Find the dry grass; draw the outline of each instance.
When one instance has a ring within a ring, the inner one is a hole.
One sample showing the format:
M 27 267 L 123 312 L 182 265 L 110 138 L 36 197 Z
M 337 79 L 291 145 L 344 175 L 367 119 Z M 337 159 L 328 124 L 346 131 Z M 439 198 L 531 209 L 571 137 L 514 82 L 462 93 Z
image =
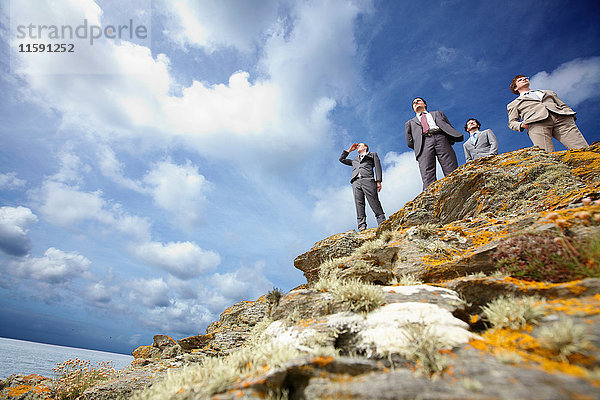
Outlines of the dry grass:
M 404 333 L 410 345 L 408 352 L 409 358 L 417 362 L 418 367 L 427 375 L 429 376 L 437 372 L 440 372 L 450 365 L 450 360 L 441 352 L 447 345 L 442 338 L 435 334 L 427 324 L 421 323 L 408 324 L 403 327 Z
M 154 383 L 151 387 L 142 392 L 135 393 L 131 400 L 172 400 L 186 398 L 204 398 L 225 390 L 236 382 L 256 377 L 268 370 L 282 367 L 293 358 L 301 355 L 299 351 L 289 346 L 276 345 L 270 342 L 264 341 L 254 346 L 243 348 L 223 358 L 206 358 L 201 365 L 188 365 L 179 370 L 169 371 L 166 378 L 162 381 Z M 271 393 L 272 398 L 285 398 L 286 393 Z
M 482 307 L 482 312 L 493 328 L 504 328 L 519 329 L 523 328 L 529 323 L 536 323 L 543 315 L 543 302 L 537 297 L 524 297 L 520 298 L 509 296 L 501 296 Z
M 546 347 L 558 353 L 559 357 L 562 361 L 567 361 L 567 356 L 572 354 L 579 353 L 583 351 L 591 346 L 591 337 L 586 334 L 586 325 L 574 323 L 572 319 L 568 318 L 563 318 L 547 326 L 541 328 L 539 334 L 540 342 Z
M 76 358 L 68 360 L 58 364 L 53 370 L 55 375 L 54 384 L 56 395 L 60 400 L 74 399 L 78 398 L 86 389 L 90 388 L 115 376 L 117 372 L 108 361 L 100 362 L 95 366 L 89 361 L 80 360 Z
M 378 287 L 374 285 L 368 284 L 353 279 L 346 281 L 341 281 L 341 283 L 333 287 L 330 291 L 333 296 L 334 301 L 342 305 L 346 310 L 354 312 L 367 313 L 381 306 L 384 302 L 385 296 L 382 290 Z
M 403 286 L 420 285 L 424 283 L 423 282 L 413 274 L 401 274 L 401 275 L 394 277 L 388 284 L 394 286 L 398 285 Z

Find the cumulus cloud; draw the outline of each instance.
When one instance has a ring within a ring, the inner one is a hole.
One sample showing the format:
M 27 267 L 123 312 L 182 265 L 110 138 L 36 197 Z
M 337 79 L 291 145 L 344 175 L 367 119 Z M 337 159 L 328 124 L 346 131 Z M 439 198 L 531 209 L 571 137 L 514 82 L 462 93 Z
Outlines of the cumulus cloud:
M 26 257 L 19 261 L 12 262 L 8 264 L 8 272 L 12 275 L 27 278 L 46 283 L 56 285 L 60 284 L 65 285 L 76 278 L 90 278 L 89 267 L 91 262 L 85 257 L 75 252 L 65 252 L 50 246 L 45 252 L 43 257 Z
M 272 283 L 264 276 L 263 271 L 266 265 L 264 261 L 260 261 L 251 266 L 244 266 L 232 272 L 224 273 L 215 273 L 210 279 L 211 286 L 215 291 L 216 296 L 213 300 L 226 299 L 230 303 L 245 300 L 254 300 L 272 288 Z
M 170 305 L 166 307 L 156 307 L 148 310 L 142 321 L 148 327 L 156 331 L 163 332 L 175 332 L 182 336 L 187 335 L 199 334 L 208 324 L 216 319 L 215 314 L 211 313 L 205 306 L 197 302 L 183 299 L 173 299 Z
M 0 174 L 0 189 L 9 190 L 13 190 L 21 188 L 25 186 L 26 182 L 27 181 L 17 178 L 17 174 L 13 172 L 5 173 Z
M 553 90 L 560 96 L 563 101 L 572 106 L 576 106 L 586 100 L 600 96 L 600 57 L 591 57 L 589 58 L 578 58 L 562 64 L 553 71 L 549 73 L 545 71 L 541 71 L 531 77 L 531 87 L 535 89 L 540 89 Z
M 30 241 L 27 235 L 27 226 L 34 223 L 38 220 L 29 208 L 18 206 L 20 207 L 0 207 L 0 250 L 10 255 L 17 256 L 24 256 L 30 252 Z
M 413 153 L 409 152 L 398 154 L 394 152 L 388 152 L 382 160 L 383 176 L 383 187 L 380 193 L 379 197 L 387 217 L 391 215 L 403 207 L 405 203 L 415 198 L 422 190 L 422 183 L 418 166 Z M 324 227 L 326 231 L 332 233 L 345 231 L 356 228 L 356 214 L 351 184 L 341 187 L 332 187 L 321 189 L 314 189 L 310 192 L 316 199 L 312 213 L 312 219 L 314 223 Z M 367 222 L 371 228 L 377 224 L 374 215 L 367 202 L 366 206 Z M 437 166 L 437 176 L 442 177 L 439 165 Z
M 97 282 L 86 286 L 84 294 L 86 298 L 96 304 L 107 304 L 111 302 L 118 291 L 118 287 L 108 287 L 104 284 L 100 282 Z
M 162 269 L 168 272 L 177 278 L 184 279 L 196 278 L 209 271 L 213 270 L 220 264 L 221 260 L 220 255 L 212 251 L 204 250 L 194 243 L 189 242 L 172 242 L 165 244 L 154 242 L 145 243 L 137 246 L 134 251 L 138 258 L 148 264 Z
M 246 71 L 232 71 L 227 82 L 208 84 L 200 75 L 180 91 L 181 95 L 173 95 L 172 88 L 181 86 L 170 73 L 170 60 L 163 54 L 153 55 L 149 48 L 126 41 L 99 43 L 90 62 L 113 68 L 116 73 L 108 75 L 67 75 L 30 74 L 22 76 L 25 82 L 24 97 L 44 108 L 60 112 L 64 128 L 98 137 L 109 146 L 126 143 L 137 150 L 150 149 L 154 143 L 183 145 L 208 158 L 218 158 L 240 163 L 249 152 L 264 159 L 254 167 L 272 168 L 298 160 L 312 147 L 324 143 L 332 127 L 329 114 L 339 101 L 351 95 L 359 76 L 355 63 L 356 46 L 353 31 L 355 18 L 367 8 L 366 2 L 337 0 L 329 2 L 308 1 L 285 5 L 289 18 L 278 18 L 276 10 L 280 5 L 274 2 L 262 2 L 258 5 L 242 1 L 225 4 L 214 0 L 200 6 L 190 2 L 164 3 L 174 14 L 188 16 L 190 21 L 173 22 L 173 29 L 182 29 L 188 41 L 199 37 L 191 27 L 195 24 L 208 32 L 205 46 L 233 46 L 237 49 L 245 48 L 258 39 L 265 47 L 255 54 L 259 59 L 258 76 L 252 76 Z M 70 9 L 70 2 L 58 2 L 50 12 L 52 16 L 66 14 L 78 19 L 77 13 L 95 14 L 89 21 L 102 21 L 102 9 L 88 0 L 79 8 Z M 102 166 L 103 171 L 118 178 L 119 165 L 109 158 Z M 45 68 L 44 63 L 64 63 L 65 69 L 70 61 L 61 56 L 36 62 L 36 68 Z M 122 180 L 122 184 L 137 189 L 137 181 Z M 225 13 L 224 19 L 211 17 L 210 12 Z M 186 7 L 195 9 L 184 13 Z
M 150 237 L 150 224 L 146 219 L 126 213 L 119 204 L 111 204 L 104 199 L 100 190 L 90 192 L 82 191 L 78 186 L 68 185 L 58 181 L 49 179 L 44 181 L 40 189 L 31 192 L 33 199 L 40 204 L 39 210 L 43 218 L 56 225 L 66 227 L 74 226 L 85 221 L 93 221 L 103 224 L 129 236 L 135 241 L 148 241 Z
M 161 278 L 155 278 L 151 279 L 136 279 L 131 285 L 132 291 L 130 295 L 130 299 L 141 303 L 151 308 L 158 307 L 168 307 L 171 303 L 170 290 L 166 282 Z
M 241 51 L 246 52 L 252 50 L 261 33 L 277 20 L 278 0 L 266 0 L 258 2 L 249 2 L 245 0 L 233 0 L 225 2 L 217 0 L 209 0 L 201 2 L 185 0 L 178 1 L 168 1 L 164 3 L 166 13 L 170 16 L 169 33 L 170 38 L 180 44 L 205 48 L 208 52 L 212 52 L 221 47 L 231 46 Z
M 311 194 L 317 198 L 311 216 L 314 223 L 321 227 L 327 232 L 337 232 L 346 231 L 353 228 L 356 224 L 356 215 L 353 197 L 352 187 L 349 183 L 347 186 L 332 188 L 334 187 L 315 189 L 311 190 Z M 367 214 L 367 218 L 370 219 L 370 214 Z
M 155 164 L 152 170 L 147 173 L 143 179 L 144 183 L 149 187 L 149 190 L 156 204 L 162 208 L 170 212 L 176 216 L 178 225 L 183 225 L 190 228 L 198 224 L 201 219 L 202 213 L 202 209 L 206 200 L 205 193 L 211 190 L 212 184 L 202 175 L 198 172 L 198 168 L 192 165 L 189 161 L 184 165 L 178 165 L 165 161 Z
M 191 335 L 199 332 L 201 327 L 215 320 L 216 315 L 208 310 L 206 306 L 196 299 L 186 299 L 178 298 L 172 287 L 162 278 L 153 278 L 149 279 L 138 279 L 128 285 L 131 291 L 129 301 L 133 303 L 132 308 L 137 304 L 143 306 L 140 312 L 144 315 L 139 321 L 149 328 L 163 332 L 176 332 L 183 335 Z
M 113 149 L 107 145 L 98 145 L 97 150 L 98 164 L 103 175 L 109 178 L 114 182 L 124 187 L 137 192 L 143 193 L 147 192 L 138 181 L 126 177 L 123 171 L 124 166 L 118 159 Z
M 382 161 L 384 172 L 384 188 L 380 193 L 380 199 L 384 207 L 386 213 L 386 217 L 388 217 L 403 207 L 405 203 L 414 199 L 422 190 L 422 181 L 417 162 L 415 158 L 414 153 L 411 151 L 399 154 L 394 152 L 390 152 L 385 155 Z M 437 177 L 439 179 L 443 177 L 440 165 L 436 162 Z

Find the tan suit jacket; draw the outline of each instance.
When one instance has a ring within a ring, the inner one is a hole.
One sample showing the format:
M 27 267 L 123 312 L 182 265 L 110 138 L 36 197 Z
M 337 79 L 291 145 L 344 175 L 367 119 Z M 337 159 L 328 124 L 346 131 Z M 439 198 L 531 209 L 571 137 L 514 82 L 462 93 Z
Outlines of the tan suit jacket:
M 517 131 L 523 131 L 521 124 L 521 119 L 525 124 L 529 124 L 541 121 L 547 118 L 550 112 L 561 115 L 575 115 L 576 113 L 560 99 L 554 91 L 546 90 L 541 90 L 543 96 L 541 101 L 526 97 L 520 96 L 507 105 L 508 119 L 508 125 L 510 129 Z

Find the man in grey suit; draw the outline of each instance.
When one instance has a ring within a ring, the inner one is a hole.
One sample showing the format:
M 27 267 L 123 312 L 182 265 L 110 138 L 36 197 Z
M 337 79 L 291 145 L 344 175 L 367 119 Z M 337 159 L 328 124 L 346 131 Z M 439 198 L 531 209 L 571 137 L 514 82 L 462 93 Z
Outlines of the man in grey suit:
M 382 189 L 382 170 L 380 161 L 376 152 L 369 152 L 369 147 L 363 143 L 353 143 L 349 149 L 343 151 L 339 159 L 340 162 L 353 167 L 352 175 L 350 181 L 352 185 L 356 210 L 358 227 L 359 231 L 367 229 L 365 207 L 365 196 L 376 217 L 378 225 L 385 221 L 385 215 L 377 194 Z M 358 154 L 354 159 L 350 160 L 346 157 L 354 150 L 358 150 Z M 375 175 L 372 171 L 375 170 Z
M 523 75 L 516 75 L 510 83 L 511 92 L 520 96 L 507 105 L 508 125 L 510 129 L 521 132 L 526 128 L 530 138 L 534 145 L 538 146 L 548 152 L 554 152 L 553 137 L 569 149 L 575 149 L 588 147 L 588 143 L 574 122 L 576 113 L 559 98 L 555 92 L 548 90 L 531 90 L 529 79 Z
M 458 167 L 456 155 L 452 147 L 454 143 L 463 141 L 463 135 L 453 128 L 446 116 L 442 111 L 427 111 L 427 104 L 424 99 L 418 97 L 413 100 L 412 106 L 416 116 L 405 123 L 405 129 L 406 142 L 409 148 L 414 149 L 415 155 L 418 162 L 424 190 L 437 179 L 436 174 L 436 157 L 441 166 L 445 177 Z
M 491 129 L 480 131 L 481 124 L 476 118 L 469 118 L 465 124 L 465 131 L 469 132 L 470 136 L 463 144 L 466 161 L 470 161 L 490 155 L 498 155 L 498 142 L 496 137 Z

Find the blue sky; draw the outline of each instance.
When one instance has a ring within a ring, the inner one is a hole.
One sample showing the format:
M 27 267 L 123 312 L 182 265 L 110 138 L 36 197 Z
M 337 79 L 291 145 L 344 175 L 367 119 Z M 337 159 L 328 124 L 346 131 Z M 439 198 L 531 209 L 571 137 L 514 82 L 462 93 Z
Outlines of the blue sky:
M 527 135 L 508 130 L 506 106 L 515 96 L 507 88 L 514 74 L 530 75 L 533 88 L 552 89 L 579 113 L 577 123 L 589 143 L 600 139 L 600 7 L 594 1 L 429 1 L 425 2 L 349 0 L 311 1 L 272 0 L 132 1 L 125 10 L 117 1 L 57 1 L 51 8 L 44 0 L 0 1 L 0 297 L 0 336 L 127 353 L 159 333 L 179 338 L 200 333 L 228 306 L 240 300 L 253 300 L 276 286 L 286 291 L 304 282 L 302 274 L 293 268 L 293 259 L 324 237 L 357 227 L 347 167 L 337 161 L 340 153 L 354 141 L 365 141 L 382 159 L 385 174 L 381 199 L 388 217 L 420 193 L 421 183 L 415 159 L 404 138 L 404 122 L 414 116 L 410 104 L 415 96 L 426 98 L 430 110 L 443 110 L 459 132 L 468 118 L 475 117 L 498 135 L 500 153 L 531 146 Z M 75 43 L 75 53 L 19 54 L 17 45 L 41 41 L 16 37 L 16 25 L 81 25 L 83 20 L 102 28 L 131 19 L 148 28 L 149 36 L 133 40 L 100 38 L 91 46 L 86 39 L 56 40 L 60 43 Z M 460 164 L 465 164 L 461 143 L 454 146 Z M 368 210 L 368 226 L 376 224 L 373 214 Z

